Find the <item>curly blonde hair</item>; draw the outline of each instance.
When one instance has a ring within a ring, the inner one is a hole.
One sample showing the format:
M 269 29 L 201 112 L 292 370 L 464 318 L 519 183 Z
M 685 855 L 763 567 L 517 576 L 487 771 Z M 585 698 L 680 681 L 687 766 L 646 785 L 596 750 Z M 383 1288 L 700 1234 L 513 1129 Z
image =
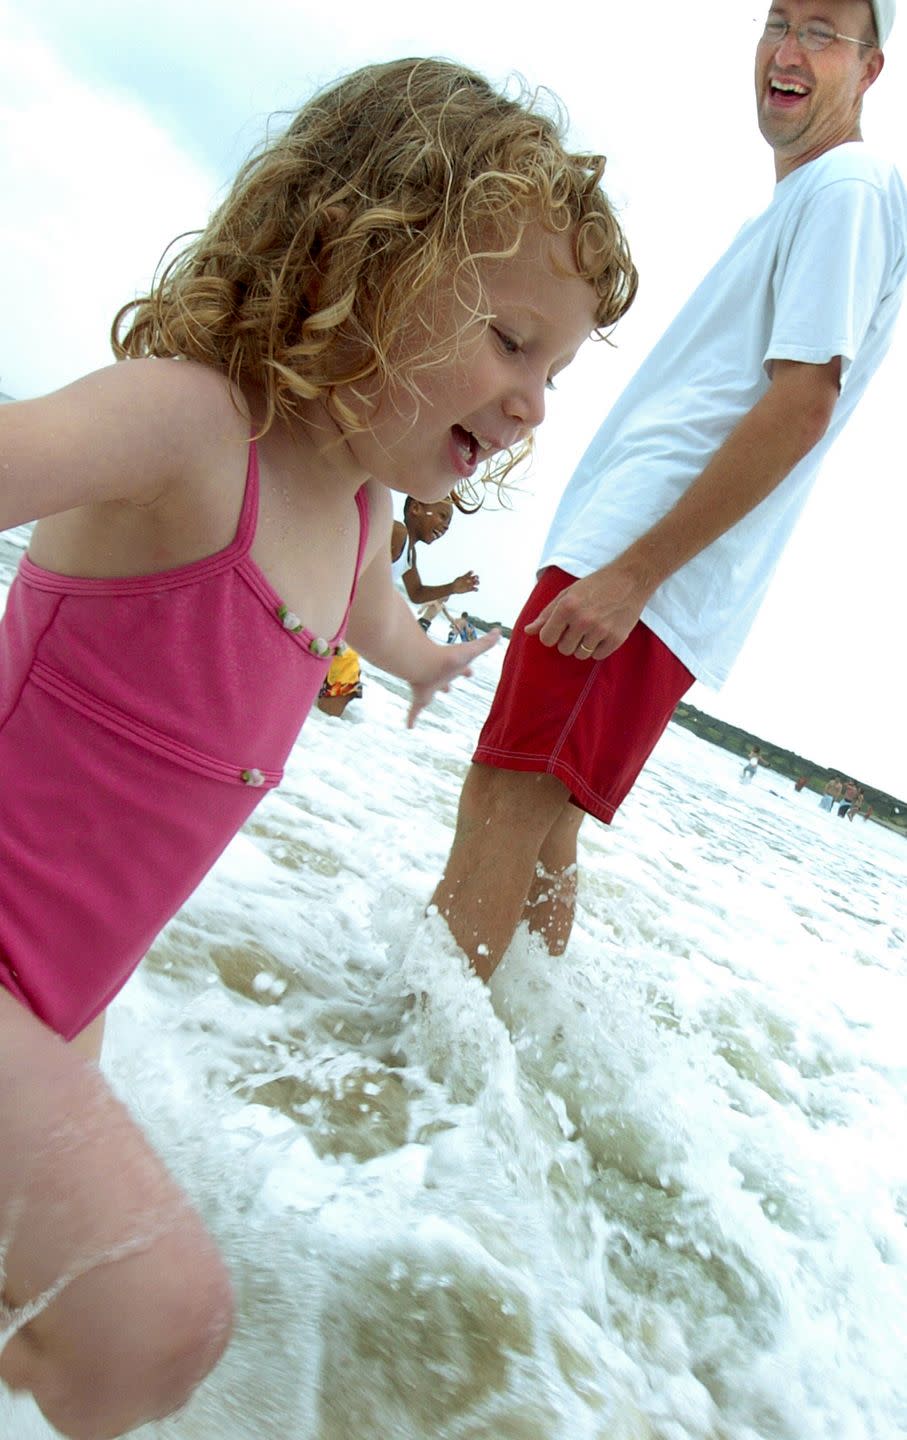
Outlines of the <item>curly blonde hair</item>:
M 278 136 L 266 140 L 241 169 L 230 191 L 203 231 L 158 271 L 149 293 L 122 306 L 112 325 L 112 343 L 116 357 L 184 357 L 212 366 L 236 383 L 260 386 L 266 399 L 265 430 L 276 418 L 297 419 L 300 403 L 320 398 L 343 427 L 363 426 L 344 403 L 339 387 L 403 385 L 418 397 L 417 372 L 446 359 L 427 326 L 423 351 L 399 364 L 400 339 L 444 284 L 472 297 L 470 321 L 481 318 L 478 260 L 515 254 L 526 225 L 539 221 L 553 233 L 572 232 L 577 266 L 597 294 L 596 329 L 602 335 L 629 308 L 638 280 L 623 233 L 601 188 L 604 157 L 566 152 L 563 114 L 546 115 L 528 93 L 514 100 L 498 93 L 478 74 L 443 60 L 407 59 L 363 68 L 311 98 Z

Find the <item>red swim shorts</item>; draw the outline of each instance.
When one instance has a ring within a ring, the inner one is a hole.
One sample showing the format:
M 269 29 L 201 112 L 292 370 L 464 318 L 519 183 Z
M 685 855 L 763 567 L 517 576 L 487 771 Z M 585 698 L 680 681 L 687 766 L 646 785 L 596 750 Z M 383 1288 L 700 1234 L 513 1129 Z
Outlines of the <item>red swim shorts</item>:
M 473 758 L 477 762 L 511 770 L 554 774 L 568 787 L 574 804 L 608 824 L 631 788 L 694 677 L 650 629 L 640 621 L 619 649 L 602 661 L 582 661 L 543 645 L 537 636 L 527 636 L 524 628 L 551 600 L 576 579 L 556 567 L 545 568 L 514 626 L 497 691 Z

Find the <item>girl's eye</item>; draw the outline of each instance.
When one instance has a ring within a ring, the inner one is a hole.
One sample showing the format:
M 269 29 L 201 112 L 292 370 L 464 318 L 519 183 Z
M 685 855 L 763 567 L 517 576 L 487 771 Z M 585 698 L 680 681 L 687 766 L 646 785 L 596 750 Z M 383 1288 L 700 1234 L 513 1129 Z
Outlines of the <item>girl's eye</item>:
M 516 354 L 520 352 L 520 343 L 511 336 L 496 327 L 492 327 L 494 332 L 506 354 Z
M 546 379 L 545 387 L 547 391 L 553 392 L 557 389 L 555 382 L 553 378 Z

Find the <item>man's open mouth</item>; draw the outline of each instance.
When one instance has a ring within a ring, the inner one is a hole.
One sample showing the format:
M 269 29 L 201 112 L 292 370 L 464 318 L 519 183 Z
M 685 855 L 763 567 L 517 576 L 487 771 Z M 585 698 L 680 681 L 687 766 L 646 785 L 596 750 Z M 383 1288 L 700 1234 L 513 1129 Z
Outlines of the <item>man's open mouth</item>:
M 769 92 L 772 99 L 780 103 L 795 103 L 809 95 L 809 87 L 798 81 L 788 80 L 772 80 L 769 85 Z

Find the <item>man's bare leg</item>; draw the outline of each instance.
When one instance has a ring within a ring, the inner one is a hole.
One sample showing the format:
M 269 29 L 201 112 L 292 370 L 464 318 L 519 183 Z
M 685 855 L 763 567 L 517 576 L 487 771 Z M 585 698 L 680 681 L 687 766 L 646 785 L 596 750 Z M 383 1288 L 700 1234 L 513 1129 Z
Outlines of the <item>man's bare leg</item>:
M 455 837 L 444 873 L 432 900 L 446 920 L 457 943 L 465 951 L 478 975 L 487 981 L 508 947 L 525 908 L 543 843 L 570 802 L 567 787 L 553 775 L 513 771 L 474 763 L 468 772 L 461 795 Z
M 569 802 L 558 817 L 542 844 L 524 910 L 530 932 L 542 937 L 550 956 L 560 956 L 565 952 L 574 923 L 577 892 L 577 837 L 586 812 Z
M 30 1393 L 53 1426 L 71 1440 L 109 1440 L 179 1407 L 216 1362 L 229 1339 L 233 1304 L 227 1273 L 203 1224 L 97 1070 L 50 1032 L 0 988 L 0 1343 L 0 1383 Z

